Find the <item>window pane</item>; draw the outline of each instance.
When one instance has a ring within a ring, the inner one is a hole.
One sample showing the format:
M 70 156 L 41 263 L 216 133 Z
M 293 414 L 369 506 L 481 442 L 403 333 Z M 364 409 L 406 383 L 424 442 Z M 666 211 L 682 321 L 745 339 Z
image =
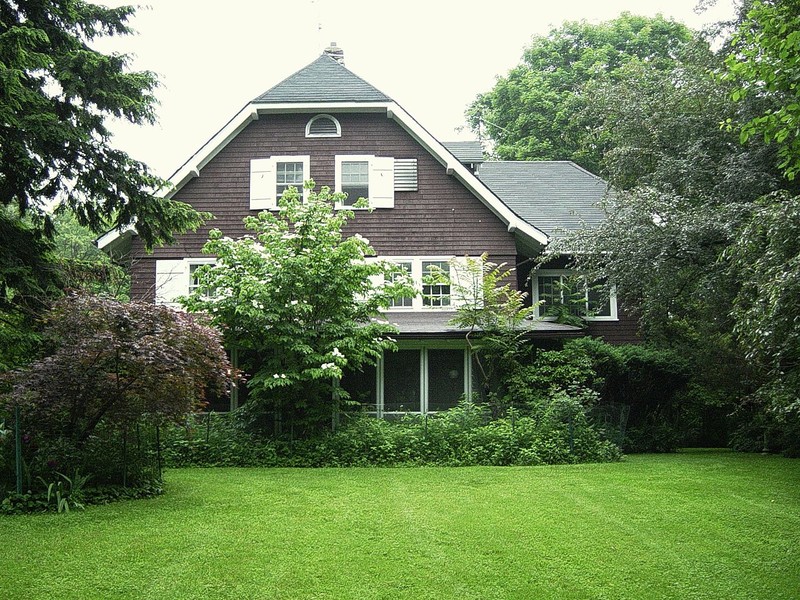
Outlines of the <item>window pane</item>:
M 577 316 L 584 316 L 586 311 L 586 290 L 579 278 L 562 275 L 545 275 L 537 277 L 538 293 L 539 300 L 544 301 L 544 305 L 540 307 L 539 313 L 548 316 L 556 314 L 558 307 L 565 304 L 570 314 Z
M 541 311 L 546 312 L 549 307 L 554 305 L 561 304 L 561 296 L 559 284 L 560 276 L 538 276 L 537 280 L 538 286 L 538 297 L 539 301 L 544 301 L 544 305 L 541 307 Z
M 276 166 L 276 172 L 277 194 L 279 198 L 285 192 L 288 187 L 294 187 L 302 194 L 304 180 L 303 177 L 303 162 L 278 162 Z
M 343 203 L 347 206 L 352 206 L 357 202 L 359 198 L 369 198 L 369 163 L 366 161 L 343 161 L 341 165 L 341 190 L 349 195 Z
M 611 317 L 611 312 L 610 299 L 607 293 L 603 290 L 601 285 L 595 285 L 589 287 L 588 294 L 588 309 L 590 313 L 590 316 L 598 316 Z
M 413 298 L 410 296 L 404 296 L 390 300 L 389 307 L 413 307 Z M 406 276 L 410 278 L 412 271 L 412 264 L 409 262 L 401 262 L 396 264 L 406 272 Z M 400 274 L 396 273 L 389 276 L 389 281 L 394 282 L 398 280 L 401 276 Z
M 449 281 L 450 269 L 450 264 L 445 261 L 423 261 L 422 265 L 423 287 L 422 285 L 423 306 L 440 307 L 450 306 L 450 285 L 445 281 Z
M 420 402 L 420 349 L 407 349 L 394 352 L 385 352 L 384 357 L 384 412 L 417 412 L 421 411 Z
M 454 407 L 465 393 L 464 358 L 464 350 L 458 349 L 428 349 L 428 411 L 439 411 Z
M 350 400 L 357 402 L 366 410 L 372 412 L 376 412 L 376 368 L 373 366 L 365 366 L 363 371 L 346 371 L 340 383 L 341 387 L 350 394 Z

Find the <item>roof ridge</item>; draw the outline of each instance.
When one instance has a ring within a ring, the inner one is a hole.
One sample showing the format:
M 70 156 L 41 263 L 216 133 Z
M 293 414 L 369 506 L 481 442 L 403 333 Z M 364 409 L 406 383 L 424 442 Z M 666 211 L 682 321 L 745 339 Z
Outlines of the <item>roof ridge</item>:
M 389 96 L 355 73 L 327 53 L 323 53 L 319 57 L 293 73 L 251 100 L 251 104 L 314 101 L 321 101 L 324 95 L 330 95 L 334 101 L 338 91 L 339 100 L 355 102 L 393 101 Z

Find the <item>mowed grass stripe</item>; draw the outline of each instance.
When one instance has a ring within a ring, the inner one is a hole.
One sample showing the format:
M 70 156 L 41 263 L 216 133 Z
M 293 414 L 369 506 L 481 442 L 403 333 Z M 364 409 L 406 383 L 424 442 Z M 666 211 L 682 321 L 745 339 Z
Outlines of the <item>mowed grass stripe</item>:
M 512 468 L 286 469 L 186 469 L 166 472 L 168 493 L 160 498 L 92 508 L 83 513 L 0 518 L 0 598 L 319 598 L 614 598 L 657 598 L 800 598 L 800 460 L 725 452 L 687 452 L 674 455 L 633 456 L 615 464 Z

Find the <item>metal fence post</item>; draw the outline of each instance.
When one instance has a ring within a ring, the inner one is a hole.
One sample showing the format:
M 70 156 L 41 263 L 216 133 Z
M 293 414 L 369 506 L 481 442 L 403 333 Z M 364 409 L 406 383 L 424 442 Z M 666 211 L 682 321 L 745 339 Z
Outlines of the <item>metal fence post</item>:
M 20 409 L 17 405 L 14 410 L 15 420 L 15 456 L 16 478 L 16 490 L 17 494 L 22 494 L 22 481 L 23 477 L 22 460 L 22 446 L 21 423 Z

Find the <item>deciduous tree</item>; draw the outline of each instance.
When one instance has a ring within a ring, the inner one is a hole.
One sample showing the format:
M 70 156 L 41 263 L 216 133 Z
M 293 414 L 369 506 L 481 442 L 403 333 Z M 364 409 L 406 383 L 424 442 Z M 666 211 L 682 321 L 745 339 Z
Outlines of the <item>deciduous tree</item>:
M 265 211 L 244 221 L 251 234 L 237 239 L 226 238 L 219 230 L 212 230 L 204 251 L 216 257 L 216 263 L 197 269 L 198 289 L 185 303 L 191 311 L 205 311 L 224 332 L 227 345 L 243 351 L 248 373 L 248 411 L 282 411 L 285 422 L 293 422 L 297 431 L 329 420 L 337 404 L 333 397 L 346 398 L 346 392 L 337 388 L 344 370 L 375 363 L 383 351 L 394 350 L 396 328 L 379 316 L 379 309 L 386 308 L 393 297 L 415 293 L 395 265 L 370 258 L 375 254 L 366 239 L 358 235 L 347 237 L 341 231 L 354 212 L 335 208 L 346 196 L 323 187 L 319 192 L 310 191 L 304 202 L 293 188 L 283 194 L 278 212 Z M 314 182 L 307 182 L 308 189 L 313 190 Z

